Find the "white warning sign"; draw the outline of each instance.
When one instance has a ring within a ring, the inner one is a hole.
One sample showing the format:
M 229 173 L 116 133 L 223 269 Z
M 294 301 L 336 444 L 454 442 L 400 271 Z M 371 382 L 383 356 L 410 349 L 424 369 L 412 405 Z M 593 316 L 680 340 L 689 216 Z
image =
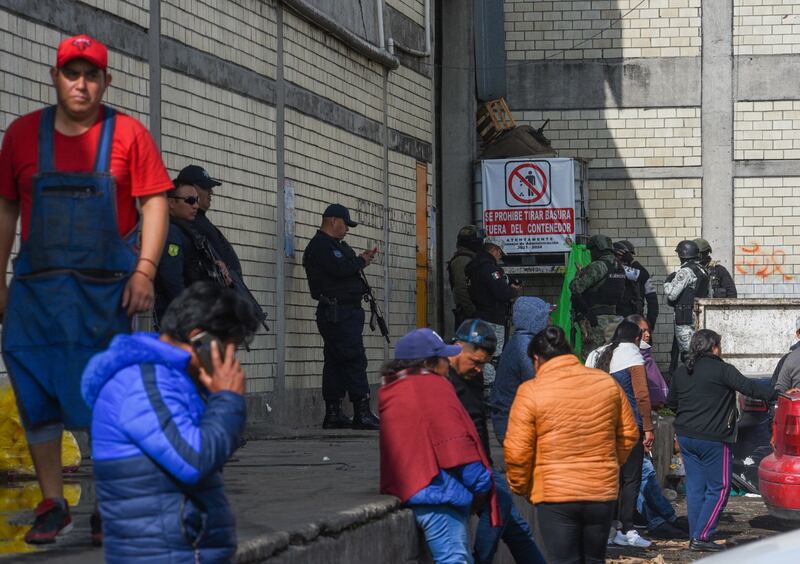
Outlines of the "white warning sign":
M 504 242 L 506 253 L 513 254 L 544 252 L 569 252 L 569 242 L 575 237 L 575 181 L 574 160 L 566 158 L 545 159 L 518 159 L 488 160 L 482 162 L 482 186 L 483 190 L 484 226 L 487 236 L 498 238 Z

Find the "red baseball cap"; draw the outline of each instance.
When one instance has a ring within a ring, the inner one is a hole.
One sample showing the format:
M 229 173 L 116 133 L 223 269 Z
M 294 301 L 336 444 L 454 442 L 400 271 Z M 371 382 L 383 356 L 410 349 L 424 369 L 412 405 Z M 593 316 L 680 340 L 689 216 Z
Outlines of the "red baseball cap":
M 108 54 L 107 48 L 101 43 L 85 34 L 81 34 L 63 40 L 58 47 L 56 64 L 57 68 L 61 68 L 71 60 L 79 58 L 86 60 L 98 68 L 107 70 Z

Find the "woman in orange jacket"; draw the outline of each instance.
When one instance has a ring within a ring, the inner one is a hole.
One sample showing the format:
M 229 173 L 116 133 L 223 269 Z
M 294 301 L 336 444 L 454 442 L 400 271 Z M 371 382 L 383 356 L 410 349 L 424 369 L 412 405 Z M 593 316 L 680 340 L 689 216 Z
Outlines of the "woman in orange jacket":
M 584 367 L 572 353 L 563 331 L 557 327 L 548 327 L 534 337 L 528 351 L 536 369 L 536 377 L 520 386 L 511 409 L 504 447 L 508 481 L 513 492 L 526 497 L 534 504 L 548 562 L 552 564 L 571 562 L 604 562 L 607 540 L 619 488 L 619 470 L 639 438 L 639 431 L 625 393 L 607 372 Z

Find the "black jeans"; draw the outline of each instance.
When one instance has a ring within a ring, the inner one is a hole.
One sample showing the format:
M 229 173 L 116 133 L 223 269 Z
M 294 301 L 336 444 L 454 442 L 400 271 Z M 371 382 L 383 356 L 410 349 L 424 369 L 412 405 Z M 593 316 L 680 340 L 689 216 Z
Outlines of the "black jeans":
M 320 305 L 317 310 L 316 319 L 318 328 L 324 343 L 324 360 L 322 390 L 324 401 L 341 401 L 347 392 L 352 402 L 368 396 L 370 392 L 367 377 L 367 360 L 362 336 L 365 317 L 364 310 L 360 307 L 338 307 L 335 318 L 330 307 Z
M 622 524 L 622 531 L 626 532 L 634 529 L 633 518 L 637 500 L 640 490 L 644 455 L 643 438 L 643 432 L 640 431 L 640 437 L 620 471 L 619 512 L 619 519 Z
M 588 564 L 603 563 L 605 559 L 608 535 L 616 502 L 612 501 L 605 502 L 577 501 L 578 502 L 540 503 L 535 506 L 539 528 L 543 541 L 548 564 Z

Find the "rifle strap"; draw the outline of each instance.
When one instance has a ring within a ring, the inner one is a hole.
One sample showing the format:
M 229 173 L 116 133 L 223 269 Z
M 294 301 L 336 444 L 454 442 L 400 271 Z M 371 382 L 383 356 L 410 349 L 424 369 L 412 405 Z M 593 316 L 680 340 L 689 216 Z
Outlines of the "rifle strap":
M 208 243 L 208 239 L 201 233 L 187 222 L 181 219 L 171 218 L 170 221 L 178 227 L 190 239 L 197 250 L 204 252 L 208 252 L 212 258 L 216 258 L 211 247 Z

